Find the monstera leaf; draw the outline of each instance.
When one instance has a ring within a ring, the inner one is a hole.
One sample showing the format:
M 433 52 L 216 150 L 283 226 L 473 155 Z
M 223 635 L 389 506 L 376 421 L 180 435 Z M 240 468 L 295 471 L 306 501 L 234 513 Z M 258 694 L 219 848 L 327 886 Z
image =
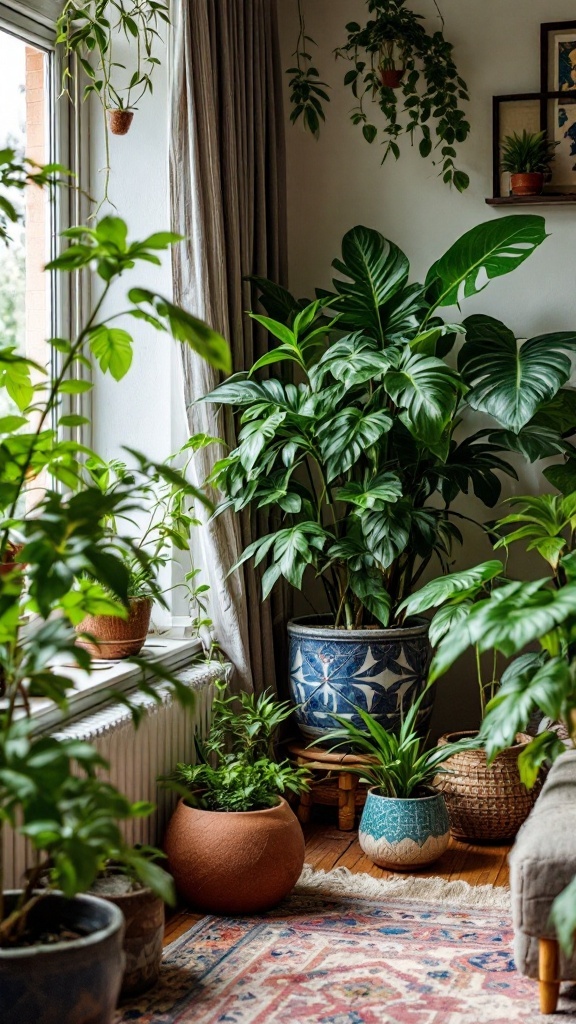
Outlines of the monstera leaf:
M 403 362 L 398 370 L 391 371 L 386 375 L 384 383 L 388 393 L 401 410 L 400 419 L 415 438 L 433 450 L 440 440 L 453 416 L 462 386 L 456 374 L 441 360 L 435 357 L 411 353 Z
M 430 268 L 426 280 L 429 296 L 435 308 L 459 304 L 462 299 L 477 294 L 494 278 L 504 275 L 516 269 L 546 238 L 544 217 L 530 215 L 513 215 L 481 224 L 467 232 Z
M 458 361 L 459 369 L 471 390 L 467 396 L 467 402 L 473 409 L 489 413 L 503 426 L 517 433 L 528 424 L 542 404 L 550 402 L 571 376 L 571 361 L 565 350 L 576 348 L 576 334 L 568 331 L 534 337 L 522 344 L 518 343 L 513 333 L 499 321 L 485 315 L 475 315 L 465 320 L 467 339 L 460 352 Z

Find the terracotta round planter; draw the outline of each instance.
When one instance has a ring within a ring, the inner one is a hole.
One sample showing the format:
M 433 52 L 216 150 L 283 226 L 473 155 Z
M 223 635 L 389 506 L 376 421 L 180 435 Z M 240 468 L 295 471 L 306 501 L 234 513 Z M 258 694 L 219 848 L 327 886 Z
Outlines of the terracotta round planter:
M 122 912 L 125 922 L 125 929 L 123 946 L 126 962 L 120 995 L 124 999 L 142 994 L 153 986 L 158 979 L 162 957 L 165 917 L 163 900 L 148 888 L 130 888 L 130 881 L 123 876 L 113 876 L 96 881 L 91 891 L 97 896 L 116 906 Z M 122 882 L 128 882 L 128 886 L 122 891 Z
M 114 616 L 88 616 L 75 628 L 78 634 L 88 634 L 93 640 L 83 637 L 76 640 L 77 644 L 89 651 L 93 658 L 98 659 L 117 660 L 138 654 L 144 645 L 149 629 L 153 599 L 146 597 L 130 599 L 130 609 L 128 618 L 124 619 Z
M 518 756 L 531 740 L 530 736 L 518 733 L 516 745 L 498 755 L 492 765 L 488 768 L 485 750 L 477 749 L 463 751 L 449 758 L 443 766 L 447 774 L 439 774 L 434 781 L 435 788 L 444 794 L 450 820 L 451 832 L 455 838 L 501 842 L 513 839 L 533 807 L 541 788 L 540 780 L 531 790 L 527 790 L 520 780 L 518 765 Z M 439 739 L 440 745 L 476 735 L 472 732 L 449 733 Z
M 122 136 L 127 134 L 133 121 L 134 111 L 119 109 L 110 109 L 107 111 L 110 130 L 112 134 Z
M 69 900 L 58 894 L 50 894 L 42 898 L 33 909 L 30 919 L 37 933 L 54 930 L 57 925 L 81 934 L 79 938 L 42 945 L 0 949 L 0 1021 L 4 1024 L 112 1024 L 124 966 L 122 943 L 124 924 L 120 911 L 109 903 L 90 895 L 82 895 Z M 8 910 L 15 904 L 18 893 L 5 893 Z
M 511 174 L 510 181 L 511 190 L 513 195 L 522 196 L 534 196 L 539 195 L 543 192 L 544 178 L 543 172 L 535 172 L 533 173 L 523 173 Z
M 174 878 L 179 895 L 196 909 L 223 914 L 240 914 L 261 912 L 277 905 L 291 890 L 300 876 L 304 861 L 305 844 L 300 824 L 286 801 L 280 798 L 277 806 L 264 810 L 244 812 L 218 812 L 193 808 L 181 800 L 169 824 L 164 845 L 168 860 L 168 867 Z
M 382 86 L 389 88 L 396 89 L 400 87 L 405 74 L 405 68 L 395 69 L 391 69 L 379 68 Z

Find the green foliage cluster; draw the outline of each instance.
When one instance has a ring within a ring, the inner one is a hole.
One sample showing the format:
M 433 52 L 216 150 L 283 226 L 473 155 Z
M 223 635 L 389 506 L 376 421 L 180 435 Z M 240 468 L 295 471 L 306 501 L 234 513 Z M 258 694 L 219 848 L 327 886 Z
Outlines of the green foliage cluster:
M 566 332 L 537 337 L 521 345 L 504 325 L 486 316 L 471 316 L 462 324 L 445 323 L 437 313 L 481 292 L 488 282 L 519 267 L 546 238 L 543 218 L 519 215 L 482 224 L 466 233 L 432 266 L 423 284 L 409 282 L 409 261 L 403 252 L 376 231 L 357 226 L 345 235 L 332 291 L 318 290 L 316 300 L 298 300 L 275 284 L 257 279 L 268 316 L 251 314 L 278 343 L 246 373 L 236 374 L 203 400 L 230 405 L 239 415 L 238 446 L 215 465 L 210 481 L 224 494 L 217 511 L 279 508 L 283 514 L 277 529 L 248 546 L 241 559 L 267 565 L 262 578 L 264 598 L 282 577 L 299 590 L 310 570 L 322 580 L 335 625 L 350 628 L 403 622 L 402 602 L 414 589 L 433 557 L 447 573 L 452 544 L 461 540 L 453 504 L 461 493 L 473 492 L 483 505 L 495 506 L 501 494 L 500 474 L 516 475 L 501 453 L 520 452 L 532 460 L 575 452 L 568 436 L 574 433 L 574 392 L 563 389 L 571 374 L 570 360 L 563 350 L 576 347 L 576 335 Z M 487 414 L 495 424 L 463 436 L 462 415 L 467 407 Z M 445 358 L 459 334 L 464 337 L 456 370 Z M 261 377 L 271 367 L 278 367 L 277 376 Z M 293 369 L 299 384 L 289 381 Z
M 545 174 L 554 158 L 555 149 L 558 143 L 548 141 L 545 131 L 530 133 L 524 129 L 521 135 L 515 133 L 505 138 L 502 146 L 501 169 L 512 174 L 534 173 L 539 172 Z
M 293 124 L 302 119 L 305 128 L 318 139 L 320 131 L 320 123 L 325 120 L 323 102 L 330 102 L 330 97 L 326 91 L 328 87 L 326 83 L 321 81 L 318 69 L 314 66 L 312 54 L 308 51 L 317 44 L 306 32 L 303 10 L 303 0 L 298 0 L 299 34 L 296 49 L 293 55 L 296 59 L 296 65 L 286 70 L 291 77 L 289 82 L 290 92 L 290 101 L 292 105 L 291 120 Z
M 198 764 L 177 764 L 175 776 L 187 801 L 204 809 L 226 812 L 262 810 L 277 805 L 280 794 L 287 792 L 299 793 L 308 788 L 306 769 L 295 767 L 287 760 L 278 763 L 274 755 L 274 739 L 280 725 L 288 718 L 292 711 L 291 704 L 278 702 L 269 694 L 265 693 L 256 698 L 254 694 L 241 693 L 238 697 L 221 697 L 214 702 L 210 733 L 204 742 L 196 741 Z
M 321 743 L 335 750 L 345 747 L 367 758 L 368 764 L 356 769 L 347 765 L 345 770 L 355 772 L 378 791 L 379 795 L 395 798 L 406 799 L 430 795 L 426 788 L 442 770 L 442 766 L 450 756 L 470 746 L 469 740 L 425 749 L 426 740 L 418 729 L 418 721 L 423 702 L 428 696 L 425 691 L 412 705 L 403 718 L 398 733 L 388 731 L 367 712 L 361 708 L 351 705 L 355 714 L 360 716 L 365 728 L 360 730 L 350 719 L 336 715 L 330 715 L 341 727 L 323 735 Z
M 48 370 L 17 353 L 11 346 L 0 348 L 0 385 L 17 405 L 18 414 L 0 418 L 0 654 L 3 699 L 0 704 L 0 848 L 2 828 L 7 823 L 31 841 L 37 860 L 15 912 L 5 915 L 0 864 L 0 947 L 19 942 L 29 910 L 37 898 L 33 893 L 38 878 L 49 872 L 49 885 L 70 896 L 87 887 L 109 857 L 125 864 L 139 879 L 168 895 L 168 880 L 154 860 L 155 852 L 131 850 L 121 837 L 119 821 L 150 812 L 150 806 L 130 803 L 95 772 L 102 763 L 90 745 L 36 735 L 29 711 L 32 697 L 48 698 L 65 713 L 72 683 L 63 666 L 70 665 L 91 672 L 91 657 L 75 643 L 74 627 L 88 614 L 122 614 L 129 597 L 130 575 L 125 561 L 138 550 L 130 536 L 111 535 L 107 522 L 131 517 L 137 510 L 137 496 L 127 478 L 112 489 L 102 488 L 86 473 L 85 462 L 98 456 L 78 440 L 76 429 L 88 421 L 67 407 L 69 398 L 92 389 L 90 356 L 104 372 L 120 380 L 131 366 L 133 335 L 115 324 L 118 314 L 127 322 L 144 322 L 188 345 L 215 365 L 229 370 L 229 353 L 225 342 L 204 324 L 153 292 L 130 289 L 123 312 L 107 318 L 102 311 L 112 288 L 140 262 L 159 264 L 159 255 L 179 240 L 171 233 L 154 234 L 142 242 L 129 242 L 125 222 L 110 216 L 90 228 L 77 227 L 65 233 L 61 252 L 48 266 L 55 272 L 95 271 L 103 283 L 98 297 L 75 337 L 54 337 L 47 341 L 54 355 Z M 188 485 L 177 470 L 140 458 L 138 470 L 184 488 Z M 3 175 L 17 189 L 25 188 L 30 176 L 27 164 L 5 160 Z M 192 693 L 178 680 L 155 668 L 160 678 L 166 678 L 185 707 L 193 701 Z M 158 700 L 155 688 L 143 680 L 142 687 Z M 138 558 L 146 566 L 146 553 L 139 551 Z M 19 548 L 15 563 L 15 537 Z

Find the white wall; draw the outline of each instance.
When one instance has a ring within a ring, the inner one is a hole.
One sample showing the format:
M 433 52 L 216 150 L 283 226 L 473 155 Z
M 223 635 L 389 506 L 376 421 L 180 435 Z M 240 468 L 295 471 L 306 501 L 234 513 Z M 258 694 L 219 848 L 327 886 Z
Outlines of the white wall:
M 305 0 L 308 32 L 320 45 L 314 53 L 322 78 L 332 84 L 325 128 L 318 143 L 299 127 L 287 128 L 290 285 L 297 294 L 311 295 L 315 287 L 330 284 L 330 262 L 338 254 L 342 235 L 357 223 L 378 229 L 408 253 L 415 279 L 422 279 L 430 265 L 464 232 L 478 223 L 510 213 L 509 206 L 497 211 L 483 202 L 492 192 L 492 95 L 539 90 L 539 26 L 542 21 L 574 19 L 576 10 L 573 0 L 438 0 L 446 23 L 445 34 L 454 45 L 457 65 L 469 86 L 472 99 L 468 109 L 473 133 L 459 151 L 459 166 L 470 174 L 470 189 L 462 195 L 444 185 L 433 166 L 404 142 L 400 160 L 380 166 L 382 149 L 378 143 L 369 146 L 347 116 L 355 100 L 342 82 L 347 66 L 343 60 L 334 61 L 333 50 L 345 41 L 344 24 L 367 19 L 364 0 Z M 544 214 L 551 236 L 517 272 L 493 283 L 478 297 L 465 303 L 463 315 L 484 312 L 504 320 L 521 337 L 554 330 L 573 329 L 576 313 L 576 262 L 573 255 L 576 235 L 576 207 L 539 207 L 532 212 Z M 472 664 L 464 661 L 438 689 L 436 729 L 473 726 L 477 715 L 477 697 Z M 285 68 L 290 66 L 298 30 L 296 0 L 280 0 L 281 36 Z M 459 566 L 472 565 L 490 555 L 490 547 L 477 531 L 467 529 L 465 549 L 458 558 Z M 513 488 L 520 495 L 543 485 L 539 472 L 517 461 L 522 481 Z M 513 555 L 511 571 L 544 574 L 541 564 Z M 407 0 L 410 6 L 433 19 L 434 11 L 432 0 Z M 473 505 L 465 502 L 463 510 L 473 512 Z M 380 112 L 375 107 L 374 124 Z

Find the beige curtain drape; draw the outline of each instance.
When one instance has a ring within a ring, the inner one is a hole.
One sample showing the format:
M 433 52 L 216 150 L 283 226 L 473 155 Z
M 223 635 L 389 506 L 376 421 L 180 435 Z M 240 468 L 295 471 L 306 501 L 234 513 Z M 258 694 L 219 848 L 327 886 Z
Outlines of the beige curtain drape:
M 286 224 L 282 73 L 278 45 L 276 0 L 180 0 L 174 34 L 175 46 L 172 87 L 170 173 L 173 229 L 186 237 L 186 242 L 174 248 L 173 272 L 175 300 L 201 315 L 230 341 L 235 371 L 247 369 L 267 350 L 267 338 L 244 313 L 254 305 L 253 289 L 243 278 L 253 273 L 282 283 L 286 275 Z M 211 603 L 216 637 L 236 668 L 237 681 L 245 687 L 260 691 L 276 684 L 276 665 L 283 661 L 283 636 L 287 612 L 282 594 L 266 605 L 261 605 L 259 581 L 248 566 L 227 577 L 228 571 L 252 537 L 249 518 L 228 512 L 199 531 L 204 573 L 211 588 Z M 184 375 L 191 433 L 205 432 L 234 445 L 234 429 L 230 418 L 213 406 L 192 404 L 216 385 L 219 375 L 192 353 L 185 352 Z M 197 468 L 199 479 L 206 477 L 215 458 L 226 453 L 209 448 L 198 453 Z

